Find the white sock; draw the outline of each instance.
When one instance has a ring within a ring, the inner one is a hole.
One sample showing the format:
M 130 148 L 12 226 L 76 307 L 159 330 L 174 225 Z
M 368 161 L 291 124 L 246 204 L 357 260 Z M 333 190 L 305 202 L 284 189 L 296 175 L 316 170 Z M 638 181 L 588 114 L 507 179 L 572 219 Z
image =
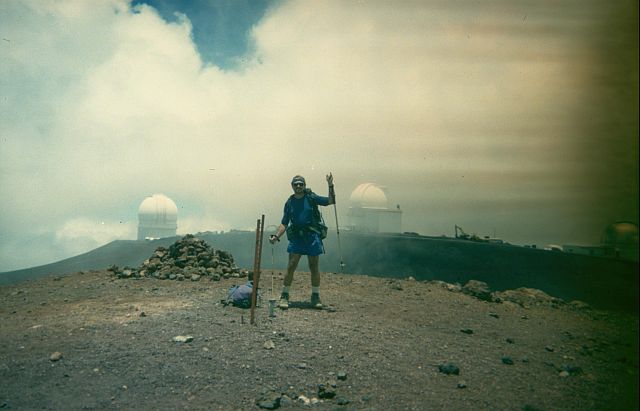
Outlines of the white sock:
M 319 291 L 320 287 L 318 286 L 312 286 L 311 289 L 312 289 L 312 293 L 315 294 L 319 294 Z

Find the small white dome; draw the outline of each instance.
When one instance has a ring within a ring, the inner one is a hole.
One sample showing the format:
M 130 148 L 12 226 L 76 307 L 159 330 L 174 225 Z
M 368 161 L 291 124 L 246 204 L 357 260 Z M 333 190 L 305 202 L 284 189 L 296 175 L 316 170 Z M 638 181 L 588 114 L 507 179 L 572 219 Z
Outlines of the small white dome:
M 638 225 L 634 223 L 625 221 L 621 221 L 609 225 L 605 229 L 601 237 L 601 243 L 606 245 L 615 246 L 638 246 L 639 232 Z
M 177 223 L 177 206 L 172 200 L 163 194 L 155 194 L 146 198 L 145 198 L 139 207 L 138 214 L 140 224 L 141 223 L 148 223 L 171 226 L 175 227 Z
M 388 203 L 386 195 L 383 188 L 373 183 L 363 183 L 356 187 L 356 188 L 352 193 L 350 197 L 350 206 L 356 208 L 379 208 L 384 209 L 388 208 Z
M 145 198 L 139 207 L 138 214 L 138 240 L 172 237 L 176 235 L 177 227 L 177 207 L 173 200 L 162 194 L 155 194 Z

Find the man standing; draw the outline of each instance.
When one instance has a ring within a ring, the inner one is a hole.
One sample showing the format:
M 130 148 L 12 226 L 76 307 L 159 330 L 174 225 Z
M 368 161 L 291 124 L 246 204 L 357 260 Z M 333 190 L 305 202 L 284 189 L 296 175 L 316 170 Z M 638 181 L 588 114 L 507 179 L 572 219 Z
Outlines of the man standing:
M 287 250 L 289 257 L 287 269 L 282 292 L 279 303 L 280 308 L 285 309 L 289 308 L 289 288 L 293 281 L 293 276 L 302 255 L 307 255 L 311 277 L 312 292 L 311 297 L 311 304 L 313 308 L 322 309 L 322 305 L 319 294 L 320 283 L 319 262 L 319 255 L 325 252 L 322 242 L 322 231 L 327 229 L 323 224 L 317 205 L 327 206 L 335 203 L 335 194 L 331 172 L 326 178 L 328 185 L 328 197 L 320 196 L 307 189 L 304 177 L 297 175 L 291 180 L 291 185 L 294 192 L 285 203 L 282 220 L 275 234 L 270 236 L 269 243 L 274 244 L 286 231 L 289 242 Z

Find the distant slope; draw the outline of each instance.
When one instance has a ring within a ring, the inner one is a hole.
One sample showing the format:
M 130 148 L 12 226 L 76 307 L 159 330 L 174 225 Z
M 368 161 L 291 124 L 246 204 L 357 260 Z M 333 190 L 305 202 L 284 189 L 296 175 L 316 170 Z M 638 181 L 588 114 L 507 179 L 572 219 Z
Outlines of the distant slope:
M 117 240 L 83 254 L 45 265 L 8 272 L 0 274 L 0 285 L 39 278 L 49 275 L 61 275 L 81 271 L 96 269 L 104 269 L 113 264 L 121 266 L 127 265 L 135 267 L 141 264 L 158 246 L 168 246 L 176 241 L 178 237 L 149 241 L 137 241 Z
M 483 243 L 446 238 L 405 235 L 341 233 L 340 250 L 333 231 L 325 241 L 326 253 L 321 259 L 321 272 L 339 272 L 341 258 L 345 263 L 344 273 L 365 274 L 386 277 L 403 277 L 412 276 L 419 280 L 438 280 L 463 284 L 472 279 L 486 282 L 494 290 L 514 289 L 520 287 L 538 288 L 554 296 L 568 300 L 581 300 L 597 307 L 637 312 L 638 306 L 638 262 L 627 261 L 504 245 Z M 180 238 L 173 237 L 151 241 L 115 241 L 84 254 L 47 265 L 0 274 L 0 285 L 51 275 L 59 275 L 94 269 L 103 269 L 111 265 L 137 267 L 160 246 L 167 247 Z M 214 248 L 231 252 L 238 266 L 252 270 L 255 247 L 255 232 L 233 231 L 225 234 L 205 233 L 197 235 Z M 264 239 L 261 268 L 263 272 L 273 269 L 284 270 L 287 263 L 286 240 L 272 246 Z M 303 258 L 298 268 L 301 272 L 307 270 L 307 262 Z

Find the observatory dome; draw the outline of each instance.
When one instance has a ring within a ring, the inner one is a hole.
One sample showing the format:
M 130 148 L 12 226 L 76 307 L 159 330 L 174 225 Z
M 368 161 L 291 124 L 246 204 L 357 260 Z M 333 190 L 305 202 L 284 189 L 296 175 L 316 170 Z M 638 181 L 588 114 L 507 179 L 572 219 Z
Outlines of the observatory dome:
M 350 206 L 354 208 L 370 208 L 387 209 L 388 205 L 388 201 L 383 188 L 372 183 L 363 183 L 356 187 L 350 197 Z
M 176 235 L 177 225 L 177 207 L 173 200 L 163 194 L 155 194 L 145 198 L 139 206 L 138 215 L 139 224 L 138 229 L 138 239 L 171 237 Z
M 638 225 L 630 222 L 617 222 L 607 226 L 603 232 L 601 239 L 602 244 L 613 246 L 635 246 L 637 247 L 639 239 L 639 234 Z

